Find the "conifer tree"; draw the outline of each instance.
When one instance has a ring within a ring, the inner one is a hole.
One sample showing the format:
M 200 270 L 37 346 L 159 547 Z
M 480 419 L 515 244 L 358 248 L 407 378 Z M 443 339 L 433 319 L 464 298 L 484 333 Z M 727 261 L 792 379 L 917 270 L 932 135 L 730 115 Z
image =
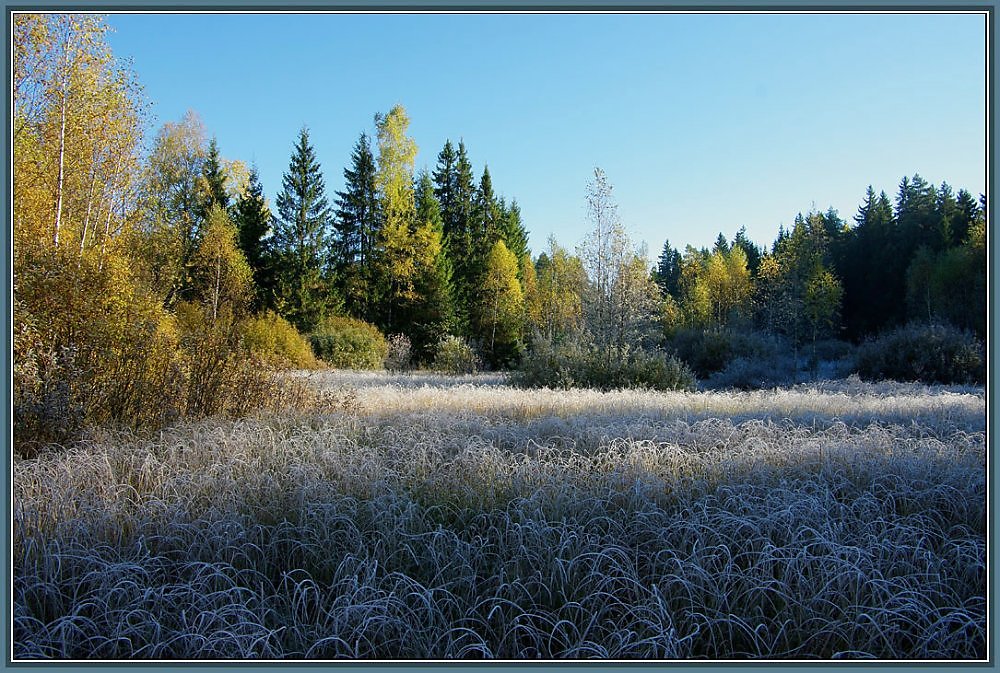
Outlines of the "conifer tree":
M 424 171 L 418 177 L 416 191 L 416 223 L 413 235 L 420 262 L 416 275 L 413 301 L 407 306 L 408 322 L 408 332 L 418 361 L 429 362 L 433 359 L 435 345 L 454 328 L 454 314 L 451 264 L 445 249 L 441 209 L 436 197 L 430 176 Z
M 502 209 L 501 230 L 501 237 L 507 247 L 519 260 L 528 255 L 528 233 L 522 222 L 520 208 L 516 200 L 512 200 L 509 206 Z
M 458 175 L 457 170 L 458 157 L 450 140 L 446 140 L 444 147 L 437 157 L 437 166 L 432 175 L 434 183 L 434 194 L 440 205 L 440 210 L 445 234 L 450 235 L 454 231 L 458 218 L 456 211 L 457 202 L 456 195 Z
M 344 170 L 345 190 L 337 193 L 336 207 L 334 253 L 338 288 L 343 296 L 347 311 L 352 315 L 371 322 L 375 321 L 377 299 L 373 273 L 374 256 L 379 224 L 379 205 L 376 187 L 376 169 L 375 160 L 367 135 L 362 133 L 352 153 L 352 165 Z
M 472 224 L 476 191 L 472 166 L 468 157 L 464 141 L 460 141 L 456 157 L 454 175 L 454 185 L 451 209 L 443 211 L 446 242 L 454 273 L 454 279 L 456 318 L 456 329 L 461 334 L 470 336 L 472 318 L 469 308 L 475 301 L 475 266 L 473 262 L 473 251 Z
M 217 205 L 224 211 L 229 209 L 229 194 L 226 188 L 226 176 L 219 152 L 217 141 L 214 136 L 209 143 L 208 152 L 202 167 L 202 171 L 200 183 L 200 197 L 199 212 L 202 219 L 207 219 L 208 213 L 213 205 Z
M 326 259 L 328 247 L 330 213 L 320 166 L 310 143 L 307 129 L 302 127 L 287 171 L 283 177 L 283 189 L 276 201 L 278 216 L 274 229 L 274 248 L 280 269 L 276 304 L 279 311 L 301 331 L 308 331 L 316 326 L 334 303 L 329 286 Z
M 270 256 L 270 247 L 268 241 L 268 234 L 271 230 L 273 217 L 265 198 L 257 167 L 252 166 L 247 188 L 234 204 L 232 211 L 232 219 L 237 229 L 238 244 L 252 272 L 255 289 L 253 305 L 256 309 L 272 306 L 274 297 L 274 269 Z
M 734 237 L 732 247 L 735 248 L 739 247 L 743 252 L 747 260 L 747 267 L 752 276 L 756 276 L 760 263 L 762 255 L 761 249 L 747 237 L 745 227 L 741 227 Z
M 670 246 L 669 239 L 664 244 L 654 275 L 654 279 L 664 295 L 668 294 L 675 299 L 680 298 L 680 286 L 681 256 L 679 252 Z

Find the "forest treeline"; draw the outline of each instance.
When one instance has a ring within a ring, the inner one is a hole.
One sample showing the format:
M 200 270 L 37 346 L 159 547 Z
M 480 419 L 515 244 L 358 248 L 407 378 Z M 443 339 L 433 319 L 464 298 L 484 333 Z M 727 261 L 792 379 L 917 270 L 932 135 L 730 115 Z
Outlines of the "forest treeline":
M 712 249 L 675 248 L 667 241 L 655 265 L 630 239 L 617 214 L 610 179 L 598 168 L 586 190 L 589 236 L 574 250 L 550 239 L 545 250 L 532 256 L 518 203 L 498 194 L 487 166 L 475 172 L 463 140 L 443 144 L 432 171 L 415 171 L 417 146 L 408 133 L 409 118 L 401 104 L 377 115 L 345 159 L 343 190 L 330 193 L 306 127 L 294 139 L 276 202 L 269 204 L 256 168 L 226 157 L 194 112 L 146 137 L 149 110 L 133 71 L 115 59 L 105 39 L 107 25 L 97 15 L 13 15 L 13 145 L 14 399 L 16 435 L 58 441 L 87 423 L 156 426 L 178 417 L 243 412 L 266 399 L 274 368 L 316 366 L 316 356 L 336 365 L 396 363 L 460 369 L 521 367 L 526 381 L 542 369 L 563 367 L 563 384 L 591 376 L 564 366 L 571 350 L 619 384 L 639 368 L 680 384 L 679 360 L 694 361 L 723 336 L 729 357 L 740 334 L 775 339 L 797 355 L 831 339 L 862 340 L 913 321 L 943 323 L 984 336 L 986 315 L 985 201 L 963 190 L 929 184 L 917 175 L 902 180 L 894 200 L 870 188 L 850 223 L 831 210 L 798 215 L 768 248 L 753 243 L 741 228 L 730 241 L 720 233 Z M 700 377 L 713 366 L 689 362 Z

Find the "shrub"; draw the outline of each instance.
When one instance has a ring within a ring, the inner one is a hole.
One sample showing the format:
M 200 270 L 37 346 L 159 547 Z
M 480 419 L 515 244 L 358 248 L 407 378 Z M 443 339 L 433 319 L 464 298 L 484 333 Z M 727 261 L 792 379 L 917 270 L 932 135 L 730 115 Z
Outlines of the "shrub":
M 780 360 L 787 347 L 777 338 L 771 335 L 748 331 L 718 330 L 705 330 L 688 328 L 677 331 L 669 341 L 668 345 L 682 361 L 688 364 L 699 378 L 709 378 L 712 374 L 725 370 L 730 363 L 737 359 L 767 362 Z
M 412 354 L 411 341 L 406 335 L 400 334 L 394 334 L 387 337 L 387 352 L 384 364 L 385 368 L 391 371 L 400 371 L 408 369 L 411 363 Z
M 734 356 L 734 351 L 731 332 L 717 330 L 706 330 L 687 328 L 676 331 L 669 343 L 679 358 L 690 366 L 698 377 L 704 378 L 715 372 L 721 371 Z
M 457 336 L 447 335 L 439 341 L 436 354 L 431 368 L 435 371 L 451 374 L 474 374 L 480 367 L 480 361 L 474 350 L 465 339 Z
M 569 389 L 575 387 L 585 387 L 609 390 L 628 388 L 645 388 L 661 390 L 694 389 L 695 383 L 694 375 L 686 365 L 675 357 L 660 351 L 636 350 L 609 354 L 574 341 L 555 345 L 545 340 L 537 340 L 533 349 L 522 360 L 520 368 L 512 374 L 512 383 L 525 387 L 543 387 Z
M 983 383 L 985 375 L 985 356 L 983 343 L 970 332 L 944 325 L 926 325 L 912 324 L 887 332 L 878 338 L 867 341 L 859 347 L 856 358 L 856 368 L 860 377 L 867 380 L 893 379 L 899 381 L 921 381 L 927 383 L 956 383 L 960 384 Z
M 373 325 L 361 320 L 347 317 L 328 317 L 322 321 L 309 338 L 314 354 L 335 368 L 364 369 L 381 369 L 388 352 L 388 344 L 383 334 Z
M 272 311 L 268 311 L 260 315 L 245 319 L 242 329 L 244 346 L 251 357 L 279 368 L 300 368 L 311 369 L 319 366 L 308 340 L 297 331 L 293 325 Z
M 80 258 L 66 249 L 29 248 L 20 250 L 15 262 L 13 401 L 16 452 L 31 455 L 45 444 L 70 442 L 86 425 L 104 424 L 137 428 L 163 425 L 183 413 L 184 367 L 172 318 L 163 310 L 161 302 L 138 285 L 124 261 L 110 255 L 101 260 L 86 255 Z
M 751 390 L 791 385 L 797 382 L 795 363 L 790 357 L 756 358 L 737 357 L 729 362 L 722 370 L 714 373 L 705 380 L 705 387 L 712 389 L 732 388 L 742 390 Z

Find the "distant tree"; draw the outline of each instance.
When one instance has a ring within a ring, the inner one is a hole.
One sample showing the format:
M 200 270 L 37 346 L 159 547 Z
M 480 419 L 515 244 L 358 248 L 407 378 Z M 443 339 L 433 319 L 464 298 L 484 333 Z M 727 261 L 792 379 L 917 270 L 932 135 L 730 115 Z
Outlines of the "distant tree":
M 211 205 L 206 217 L 205 230 L 193 258 L 194 287 L 212 323 L 217 323 L 222 312 L 233 318 L 245 312 L 252 292 L 252 272 L 237 243 L 237 229 L 219 203 Z
M 434 194 L 440 205 L 441 214 L 446 234 L 452 234 L 459 218 L 456 211 L 457 169 L 456 165 L 458 157 L 450 140 L 446 140 L 445 144 L 437 158 L 437 165 L 433 172 L 432 176 L 435 187 Z
M 934 251 L 942 250 L 949 236 L 942 228 L 942 224 L 937 207 L 937 193 L 935 187 L 916 173 L 912 179 L 902 178 L 896 203 L 896 218 L 899 229 L 901 258 L 905 260 L 904 269 L 918 248 L 925 245 Z
M 905 317 L 905 293 L 903 255 L 907 254 L 902 247 L 890 200 L 884 191 L 877 195 L 870 185 L 854 219 L 856 226 L 846 234 L 845 253 L 839 268 L 844 290 L 843 313 L 847 336 L 857 340 L 868 334 L 874 334 L 883 328 L 901 323 Z
M 528 233 L 523 225 L 520 208 L 516 200 L 512 200 L 509 206 L 502 208 L 502 216 L 500 226 L 501 238 L 507 247 L 518 259 L 522 259 L 529 254 L 528 245 Z
M 729 244 L 725 236 L 720 232 L 714 244 L 712 251 L 714 252 L 718 252 L 724 255 L 729 252 Z
M 741 249 L 746 257 L 747 267 L 751 276 L 756 276 L 763 253 L 760 247 L 755 244 L 747 237 L 745 227 L 741 227 L 734 237 L 732 247 Z
M 273 217 L 264 195 L 257 168 L 254 166 L 250 171 L 247 188 L 234 204 L 232 211 L 232 220 L 236 227 L 238 244 L 252 272 L 255 288 L 253 306 L 258 309 L 272 306 L 275 291 L 274 276 L 275 271 L 268 239 L 272 225 Z
M 802 299 L 805 316 L 811 338 L 812 348 L 812 361 L 815 368 L 817 363 L 816 348 L 817 339 L 821 336 L 836 336 L 839 325 L 839 315 L 843 291 L 840 283 L 833 274 L 821 266 L 817 266 L 813 271 L 806 283 Z
M 484 328 L 484 354 L 492 366 L 497 367 L 507 365 L 517 357 L 521 333 L 521 319 L 523 308 L 523 294 L 518 278 L 518 261 L 502 241 L 497 241 L 487 256 L 481 290 L 481 299 L 479 305 L 479 322 Z
M 538 307 L 539 321 L 535 327 L 548 341 L 560 341 L 566 338 L 578 335 L 583 329 L 583 297 L 587 287 L 587 276 L 580 258 L 571 254 L 557 243 L 553 236 L 548 241 L 548 250 L 540 255 L 536 265 L 538 284 Z
M 346 309 L 353 316 L 371 322 L 376 321 L 378 298 L 374 278 L 375 251 L 379 228 L 379 200 L 376 184 L 376 164 L 367 135 L 362 133 L 353 150 L 350 167 L 344 169 L 345 189 L 337 193 L 334 227 L 334 256 L 338 289 L 343 297 Z
M 522 323 L 526 337 L 532 338 L 536 333 L 540 334 L 544 321 L 542 311 L 542 300 L 539 288 L 538 275 L 535 266 L 532 262 L 530 255 L 526 254 L 520 258 L 519 275 L 524 300 L 523 304 L 524 312 Z
M 588 219 L 592 227 L 579 252 L 590 282 L 590 296 L 585 304 L 587 327 L 595 341 L 603 350 L 608 361 L 612 359 L 615 329 L 614 318 L 614 297 L 612 289 L 627 257 L 629 244 L 624 228 L 618 216 L 617 205 L 613 197 L 613 188 L 603 170 L 596 168 L 592 179 L 587 186 Z
M 676 300 L 680 295 L 681 254 L 670 246 L 669 240 L 667 240 L 658 259 L 658 263 L 654 272 L 654 279 L 663 294 L 673 296 Z
M 196 114 L 189 111 L 179 123 L 166 122 L 157 133 L 148 161 L 142 195 L 145 215 L 143 225 L 143 244 L 136 247 L 149 284 L 163 299 L 168 309 L 181 299 L 187 298 L 191 289 L 190 263 L 201 237 L 203 220 L 201 216 L 199 186 L 206 154 L 204 125 Z
M 443 223 L 440 206 L 434 193 L 433 184 L 429 175 L 424 170 L 418 177 L 415 197 L 416 203 L 416 223 L 413 235 L 418 261 L 413 300 L 408 306 L 407 331 L 410 336 L 415 356 L 422 362 L 429 363 L 434 358 L 436 345 L 454 328 L 454 317 L 452 268 L 444 247 Z
M 447 247 L 454 271 L 456 317 L 459 332 L 466 335 L 471 335 L 471 318 L 469 308 L 475 303 L 477 275 L 474 260 L 474 249 L 472 231 L 476 190 L 472 166 L 468 157 L 464 141 L 460 141 L 456 157 L 453 190 L 450 208 L 443 210 L 443 215 Z
M 227 178 L 223 162 L 220 156 L 217 141 L 214 136 L 209 143 L 207 154 L 202 164 L 201 177 L 199 181 L 199 196 L 198 211 L 201 218 L 206 220 L 213 205 L 217 205 L 225 211 L 229 209 L 229 193 L 227 187 Z
M 276 305 L 280 313 L 302 331 L 310 331 L 320 322 L 334 303 L 330 290 L 327 265 L 330 213 L 320 166 L 310 143 L 307 129 L 303 127 L 300 132 L 288 168 L 283 177 L 283 188 L 276 201 L 278 216 L 274 227 L 273 246 L 280 269 Z
M 396 105 L 386 114 L 376 114 L 378 153 L 375 181 L 379 196 L 381 219 L 377 242 L 378 254 L 376 286 L 381 297 L 381 314 L 376 324 L 386 333 L 403 331 L 402 320 L 406 312 L 406 306 L 416 298 L 415 283 L 425 251 L 417 247 L 414 235 L 416 220 L 416 207 L 413 172 L 417 146 L 407 134 L 410 119 L 402 105 Z

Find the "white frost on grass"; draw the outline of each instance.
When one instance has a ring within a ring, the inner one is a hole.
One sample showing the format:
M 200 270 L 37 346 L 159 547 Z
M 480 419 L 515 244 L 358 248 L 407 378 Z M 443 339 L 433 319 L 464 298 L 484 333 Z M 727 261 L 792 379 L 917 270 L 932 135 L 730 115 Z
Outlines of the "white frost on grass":
M 174 427 L 147 438 L 106 432 L 67 450 L 13 463 L 13 651 L 15 658 L 372 658 L 541 657 L 686 658 L 798 657 L 983 658 L 986 644 L 985 405 L 980 391 L 886 385 L 868 389 L 852 382 L 751 393 L 673 393 L 516 390 L 497 377 L 466 378 L 334 372 L 311 376 L 309 382 L 335 392 L 334 408 L 238 421 L 211 420 Z

